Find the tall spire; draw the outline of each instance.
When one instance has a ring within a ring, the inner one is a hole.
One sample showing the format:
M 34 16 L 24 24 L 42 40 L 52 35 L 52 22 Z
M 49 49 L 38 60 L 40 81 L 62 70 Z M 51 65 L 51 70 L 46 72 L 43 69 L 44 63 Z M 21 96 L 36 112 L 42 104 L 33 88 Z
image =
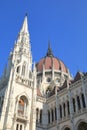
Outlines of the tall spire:
M 52 50 L 50 46 L 50 40 L 48 43 L 48 50 L 46 56 L 53 56 Z
M 21 31 L 19 32 L 22 33 L 28 33 L 28 22 L 27 18 L 28 20 L 27 15 L 26 13 L 24 20 Z
M 26 43 L 27 42 L 29 46 L 30 42 L 30 37 L 28 27 L 28 20 L 27 13 L 24 18 L 23 24 L 21 29 L 19 33 L 17 42 L 19 43 L 19 42 L 22 43 Z M 20 44 L 20 45 L 21 45 L 22 44 Z

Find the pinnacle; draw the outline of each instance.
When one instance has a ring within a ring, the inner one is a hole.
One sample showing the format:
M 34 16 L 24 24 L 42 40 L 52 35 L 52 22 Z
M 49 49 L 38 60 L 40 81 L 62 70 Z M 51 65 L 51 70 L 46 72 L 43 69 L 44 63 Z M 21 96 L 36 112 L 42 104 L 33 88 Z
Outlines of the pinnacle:
M 53 56 L 52 50 L 50 46 L 50 42 L 48 42 L 48 50 L 46 56 Z

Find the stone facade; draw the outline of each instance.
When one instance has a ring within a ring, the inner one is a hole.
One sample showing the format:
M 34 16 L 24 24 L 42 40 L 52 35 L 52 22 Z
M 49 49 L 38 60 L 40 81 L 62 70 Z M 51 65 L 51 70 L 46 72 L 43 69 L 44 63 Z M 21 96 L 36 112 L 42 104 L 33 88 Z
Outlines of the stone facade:
M 28 28 L 27 16 L 25 16 L 22 28 L 21 29 L 16 42 L 15 43 L 13 51 L 11 52 L 9 56 L 8 65 L 4 70 L 4 72 L 0 80 L 0 130 L 87 130 L 87 73 L 77 72 L 76 76 L 73 79 L 68 69 L 63 62 L 54 56 L 51 49 L 50 44 L 49 44 L 46 56 L 40 60 L 37 64 L 33 64 L 33 70 L 32 67 L 32 56 L 30 42 L 30 37 L 29 33 Z

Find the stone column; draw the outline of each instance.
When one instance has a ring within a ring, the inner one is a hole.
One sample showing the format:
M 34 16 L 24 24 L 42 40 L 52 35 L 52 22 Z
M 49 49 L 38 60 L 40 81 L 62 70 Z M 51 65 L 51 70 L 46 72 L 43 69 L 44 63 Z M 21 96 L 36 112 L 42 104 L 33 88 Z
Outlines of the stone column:
M 19 100 L 17 100 L 16 105 L 16 114 L 18 114 L 18 104 Z
M 27 121 L 26 128 L 25 130 L 29 130 L 30 129 L 30 125 L 29 121 Z
M 62 106 L 62 118 L 64 118 L 64 113 L 63 102 L 61 106 Z
M 71 126 L 72 130 L 75 130 L 74 122 L 73 109 L 72 100 L 71 96 L 71 92 L 69 86 L 68 87 L 68 94 L 70 106 L 70 116 Z
M 25 102 L 24 109 L 24 118 L 26 115 L 26 104 Z
M 53 62 L 52 69 L 52 80 L 54 80 L 54 64 Z
M 43 63 L 43 71 L 42 78 L 42 82 L 44 82 L 45 78 L 45 65 Z
M 56 119 L 55 118 L 55 106 L 53 110 L 53 115 L 54 121 L 53 121 L 54 123 Z
M 75 101 L 76 113 L 78 113 L 78 109 L 77 100 L 77 96 L 75 96 Z
M 65 103 L 65 106 L 66 118 L 68 117 L 68 111 L 67 100 Z
M 50 109 L 50 123 L 52 123 L 52 114 Z
M 13 125 L 12 129 L 15 130 L 16 130 L 16 117 L 13 121 Z
M 40 109 L 38 112 L 38 123 L 40 123 Z
M 59 112 L 60 114 L 59 107 L 59 98 L 57 94 L 57 91 L 56 93 L 56 107 L 57 119 L 57 130 L 61 130 L 60 129 L 59 123 L 60 115 Z
M 30 115 L 29 117 L 30 113 L 29 111 L 30 109 L 29 105 L 29 101 L 28 99 L 28 104 L 26 106 L 26 111 L 25 115 L 29 121 L 30 117 Z

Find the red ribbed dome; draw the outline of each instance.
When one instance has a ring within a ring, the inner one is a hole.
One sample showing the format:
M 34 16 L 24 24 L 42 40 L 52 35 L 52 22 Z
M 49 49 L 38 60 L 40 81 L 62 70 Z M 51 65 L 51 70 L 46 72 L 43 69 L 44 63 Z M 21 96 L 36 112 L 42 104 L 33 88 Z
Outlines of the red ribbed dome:
M 50 70 L 54 67 L 55 70 L 60 70 L 61 72 L 61 70 L 66 73 L 68 73 L 67 68 L 62 61 L 57 58 L 53 56 L 52 50 L 51 49 L 49 44 L 48 50 L 46 56 L 47 57 L 42 58 L 37 64 L 36 66 L 37 68 L 38 73 L 40 70 L 40 73 L 43 69 L 43 65 L 45 70 Z
M 56 57 L 51 56 L 47 56 L 43 58 L 40 60 L 41 61 L 37 63 L 37 71 L 42 71 L 43 69 L 43 65 L 44 67 L 44 69 L 47 70 L 52 69 L 54 67 L 55 70 L 61 70 L 66 73 L 68 73 L 67 68 L 62 61 L 56 58 Z

